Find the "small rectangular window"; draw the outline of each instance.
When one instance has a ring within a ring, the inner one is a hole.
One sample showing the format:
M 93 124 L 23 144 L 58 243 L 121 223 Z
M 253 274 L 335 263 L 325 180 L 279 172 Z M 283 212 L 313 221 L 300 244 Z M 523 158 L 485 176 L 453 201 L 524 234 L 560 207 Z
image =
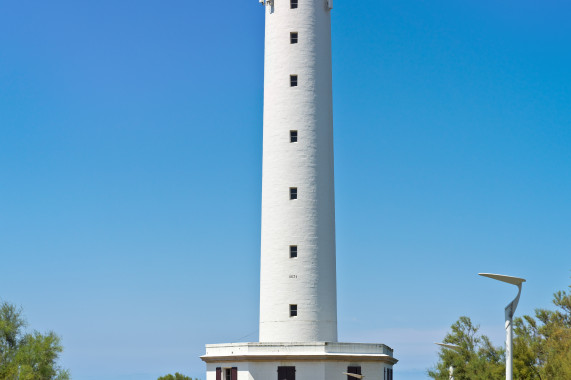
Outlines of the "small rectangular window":
M 290 75 L 290 85 L 291 87 L 295 87 L 298 86 L 298 76 L 296 75 Z
M 298 131 L 296 130 L 291 130 L 290 133 L 290 141 L 291 143 L 295 143 L 298 142 Z
M 296 304 L 291 304 L 290 307 L 290 317 L 296 317 L 298 315 L 298 311 L 297 306 Z
M 290 248 L 290 258 L 297 258 L 298 256 L 298 249 L 297 245 L 291 245 Z
M 298 197 L 298 192 L 296 187 L 291 187 L 290 190 L 290 200 L 296 200 Z
M 296 32 L 291 32 L 290 35 L 290 43 L 293 44 L 297 44 L 298 42 L 298 33 Z
M 290 0 L 290 7 L 291 9 L 295 9 L 298 8 L 298 0 Z

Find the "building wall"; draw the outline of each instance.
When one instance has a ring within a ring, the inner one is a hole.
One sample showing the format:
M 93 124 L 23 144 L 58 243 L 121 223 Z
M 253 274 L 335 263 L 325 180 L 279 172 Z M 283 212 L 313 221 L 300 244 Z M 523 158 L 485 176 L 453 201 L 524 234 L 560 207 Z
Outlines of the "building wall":
M 274 0 L 272 5 L 266 7 L 263 165 L 260 316 L 260 342 L 286 342 L 337 341 L 337 327 L 333 145 L 330 13 L 326 0 L 300 0 L 298 9 L 290 9 L 290 0 Z M 289 187 L 298 187 L 298 200 L 289 200 Z M 289 304 L 298 304 L 298 317 L 289 317 Z M 298 245 L 298 258 L 290 259 L 289 245 Z M 298 130 L 298 143 L 290 143 L 289 130 Z M 290 87 L 290 77 L 293 73 L 298 76 L 298 87 Z M 290 32 L 298 32 L 298 44 L 290 44 Z
M 378 362 L 366 362 L 362 363 L 356 362 L 295 362 L 286 361 L 282 362 L 254 362 L 218 363 L 220 364 L 211 363 L 207 365 L 207 376 L 206 380 L 216 380 L 216 367 L 226 368 L 233 367 L 238 367 L 238 380 L 278 380 L 277 373 L 278 366 L 296 366 L 296 380 L 347 380 L 347 376 L 342 373 L 347 372 L 348 366 L 361 366 L 362 372 L 366 380 L 385 380 L 384 373 L 385 368 L 393 368 L 389 364 Z

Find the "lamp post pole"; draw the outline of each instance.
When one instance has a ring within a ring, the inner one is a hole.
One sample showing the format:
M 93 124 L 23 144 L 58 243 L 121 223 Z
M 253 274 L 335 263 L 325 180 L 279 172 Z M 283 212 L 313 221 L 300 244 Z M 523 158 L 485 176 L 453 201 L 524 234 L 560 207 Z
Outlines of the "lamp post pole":
M 461 348 L 460 346 L 452 344 L 442 343 L 435 343 L 435 344 L 443 347 L 446 348 L 460 352 Z M 454 368 L 452 364 L 451 364 L 449 368 L 449 380 L 454 380 L 453 374 L 454 372 Z
M 521 295 L 522 285 L 526 280 L 522 278 L 486 273 L 479 273 L 479 275 L 514 285 L 518 287 L 518 293 L 515 299 L 506 306 L 505 311 L 506 348 L 506 380 L 513 380 L 513 326 L 512 324 L 514 315 Z

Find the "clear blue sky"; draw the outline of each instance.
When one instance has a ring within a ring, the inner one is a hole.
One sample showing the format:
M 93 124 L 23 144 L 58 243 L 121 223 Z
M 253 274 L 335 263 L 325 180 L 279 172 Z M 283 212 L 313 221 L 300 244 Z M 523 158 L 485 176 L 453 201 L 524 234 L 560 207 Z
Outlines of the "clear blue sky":
M 3 0 L 0 4 L 0 298 L 22 306 L 32 328 L 59 332 L 66 349 L 61 361 L 77 380 L 150 380 L 176 370 L 204 379 L 204 366 L 198 358 L 207 343 L 257 340 L 261 180 L 264 12 L 258 1 Z M 333 35 L 339 318 L 340 338 L 345 341 L 370 341 L 388 343 L 400 360 L 394 371 L 400 380 L 424 379 L 424 370 L 437 360 L 434 344 L 460 315 L 470 315 L 499 346 L 503 338 L 503 308 L 515 294 L 515 288 L 476 276 L 477 272 L 496 272 L 528 278 L 517 314 L 530 313 L 537 307 L 549 307 L 553 292 L 567 287 L 571 273 L 571 6 L 567 0 L 373 1 L 334 0 Z

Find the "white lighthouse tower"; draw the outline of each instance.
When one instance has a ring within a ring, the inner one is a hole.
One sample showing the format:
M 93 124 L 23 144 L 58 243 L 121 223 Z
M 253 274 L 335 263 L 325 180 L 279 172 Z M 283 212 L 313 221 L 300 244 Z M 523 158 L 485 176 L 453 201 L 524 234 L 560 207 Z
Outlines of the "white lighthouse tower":
M 266 7 L 262 216 L 260 317 L 259 342 L 207 345 L 203 359 L 207 364 L 207 380 L 334 380 L 362 378 L 373 380 L 392 380 L 392 367 L 396 362 L 392 349 L 382 344 L 337 343 L 336 258 L 335 235 L 331 43 L 331 18 L 332 0 L 259 0 Z
M 261 267 L 260 326 L 260 342 L 292 342 L 337 341 L 337 328 L 333 152 L 332 90 L 330 8 L 326 0 L 273 0 L 266 8 L 264 113 Z M 289 308 L 297 308 L 296 315 L 292 315 Z

